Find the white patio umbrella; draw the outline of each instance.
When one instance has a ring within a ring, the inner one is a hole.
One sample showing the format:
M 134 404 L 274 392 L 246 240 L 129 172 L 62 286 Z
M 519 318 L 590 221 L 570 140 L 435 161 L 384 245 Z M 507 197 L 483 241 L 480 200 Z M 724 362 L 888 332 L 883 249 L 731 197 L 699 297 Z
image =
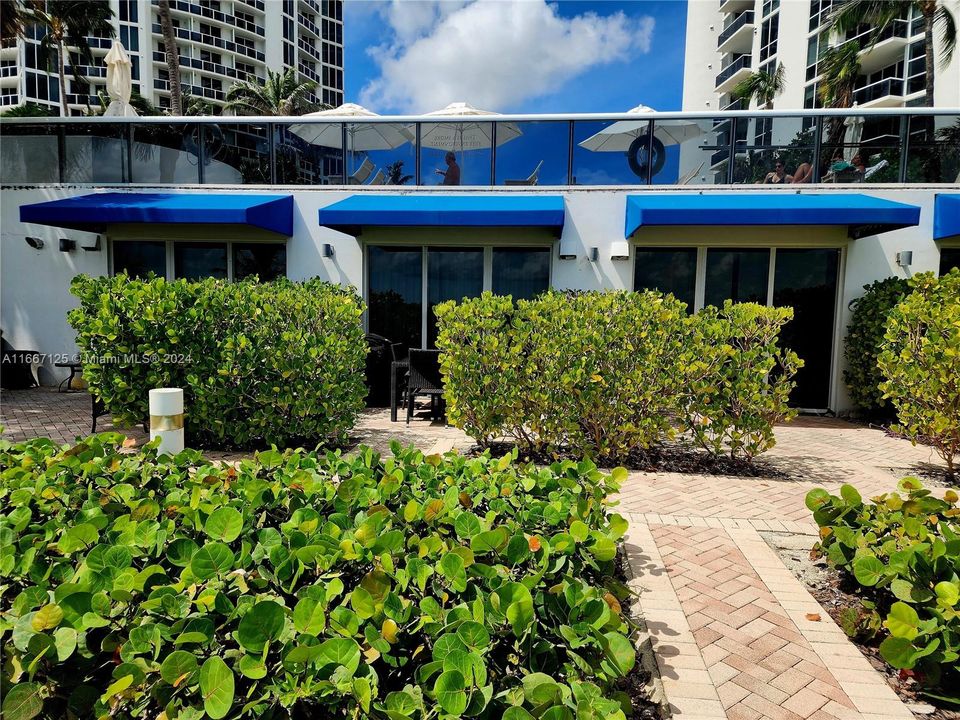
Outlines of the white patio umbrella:
M 421 124 L 421 146 L 457 152 L 490 148 L 492 144 L 493 127 L 491 121 L 500 113 L 478 109 L 465 102 L 454 102 L 444 108 L 425 114 L 429 117 L 438 119 L 436 124 Z M 497 123 L 496 144 L 501 145 L 523 134 L 514 122 Z M 483 117 L 487 119 L 483 121 L 470 119 Z
M 853 158 L 857 153 L 859 144 L 861 140 L 865 121 L 864 116 L 852 115 L 845 118 L 844 123 L 844 148 L 843 157 L 847 162 L 851 162 Z M 858 108 L 855 102 L 852 108 Z
M 392 123 L 362 123 L 363 118 L 379 117 L 379 115 L 359 105 L 352 103 L 346 103 L 338 107 L 307 114 L 301 117 L 307 118 L 314 117 L 347 122 L 347 139 L 348 149 L 352 151 L 364 151 L 392 149 L 412 141 L 414 136 L 405 128 Z M 341 149 L 343 141 L 342 129 L 338 122 L 317 124 L 294 124 L 289 127 L 289 131 L 311 144 L 330 148 Z
M 626 152 L 637 137 L 645 136 L 649 128 L 649 119 L 617 121 L 578 144 L 585 149 L 598 152 Z M 654 136 L 662 142 L 664 146 L 680 144 L 704 134 L 698 123 L 684 120 L 657 120 L 654 127 Z M 652 109 L 642 104 L 626 112 L 640 115 L 656 112 Z
M 138 116 L 137 112 L 129 103 L 132 89 L 131 70 L 131 62 L 122 43 L 118 40 L 114 40 L 111 48 L 105 57 L 107 91 L 111 101 L 104 113 L 105 116 L 124 116 L 129 117 Z

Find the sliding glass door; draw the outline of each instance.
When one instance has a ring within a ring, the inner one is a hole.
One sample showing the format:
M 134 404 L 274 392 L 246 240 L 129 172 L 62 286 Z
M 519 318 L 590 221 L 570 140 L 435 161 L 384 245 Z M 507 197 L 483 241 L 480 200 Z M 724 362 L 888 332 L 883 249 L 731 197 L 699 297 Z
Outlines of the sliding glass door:
M 794 406 L 806 409 L 824 409 L 828 408 L 831 374 L 840 250 L 836 249 L 778 249 L 776 253 L 772 303 L 776 306 L 788 306 L 794 309 L 794 319 L 785 325 L 781 333 L 780 345 L 794 350 L 804 361 L 804 367 L 799 370 L 795 378 L 796 386 L 790 398 Z
M 521 247 L 463 246 L 367 246 L 367 279 L 368 331 L 411 347 L 436 347 L 437 323 L 434 308 L 442 302 L 479 296 L 486 288 L 499 295 L 511 295 L 515 300 L 531 298 L 549 288 L 551 246 Z

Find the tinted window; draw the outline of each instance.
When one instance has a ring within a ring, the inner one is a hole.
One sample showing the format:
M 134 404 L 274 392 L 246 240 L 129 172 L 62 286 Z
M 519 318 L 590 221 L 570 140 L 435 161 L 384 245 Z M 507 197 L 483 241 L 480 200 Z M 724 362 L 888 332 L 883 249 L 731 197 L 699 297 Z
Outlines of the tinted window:
M 438 249 L 430 248 L 428 252 L 428 286 L 429 308 L 427 321 L 428 335 L 428 347 L 433 348 L 437 337 L 437 323 L 433 306 L 446 301 L 479 296 L 483 288 L 483 250 L 478 248 L 466 249 Z
M 941 276 L 948 274 L 952 268 L 960 268 L 960 248 L 941 248 L 939 274 Z
M 113 274 L 125 273 L 131 277 L 144 278 L 151 272 L 160 277 L 166 277 L 166 243 L 161 241 L 117 241 L 112 243 L 113 261 Z
M 688 312 L 693 312 L 695 297 L 697 248 L 667 248 L 637 249 L 636 251 L 634 281 L 634 290 L 639 291 L 647 289 L 658 290 L 664 293 L 671 293 L 678 299 L 686 303 Z
M 383 336 L 394 342 L 402 343 L 410 347 L 421 347 L 422 301 L 422 249 L 405 247 L 369 247 L 367 255 L 368 263 L 368 324 L 369 332 Z
M 254 275 L 264 282 L 286 276 L 286 247 L 282 244 L 259 244 L 233 243 L 233 279 L 240 280 Z
M 494 248 L 492 266 L 492 292 L 498 295 L 510 295 L 515 299 L 529 299 L 549 289 L 550 259 L 550 248 Z
M 727 250 L 710 248 L 707 253 L 705 292 L 704 304 L 721 307 L 727 298 L 737 302 L 754 302 L 766 305 L 767 297 L 770 253 L 768 249 Z
M 211 277 L 226 279 L 227 275 L 227 248 L 225 243 L 175 243 L 175 278 L 199 279 Z

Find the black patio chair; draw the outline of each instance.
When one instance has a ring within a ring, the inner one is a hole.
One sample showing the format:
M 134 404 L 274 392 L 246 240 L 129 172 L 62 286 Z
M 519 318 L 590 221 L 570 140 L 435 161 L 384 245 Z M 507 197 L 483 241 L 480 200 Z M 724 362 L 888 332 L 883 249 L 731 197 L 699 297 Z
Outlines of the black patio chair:
M 431 410 L 433 411 L 442 406 L 442 400 L 443 386 L 439 363 L 440 350 L 427 350 L 411 349 L 408 356 L 409 364 L 406 395 L 406 423 L 409 424 L 413 411 L 415 398 L 419 396 L 429 396 L 431 400 Z

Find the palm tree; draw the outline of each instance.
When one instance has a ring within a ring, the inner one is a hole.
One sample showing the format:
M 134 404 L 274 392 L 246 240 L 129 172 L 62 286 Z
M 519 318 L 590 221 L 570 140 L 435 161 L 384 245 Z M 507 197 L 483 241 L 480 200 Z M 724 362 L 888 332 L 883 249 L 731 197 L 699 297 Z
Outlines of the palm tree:
M 859 59 L 860 45 L 856 40 L 837 46 L 829 47 L 822 52 L 818 64 L 819 76 L 817 90 L 822 106 L 829 108 L 848 108 L 853 106 L 857 79 L 860 74 L 861 64 Z
M 227 106 L 241 114 L 267 116 L 280 116 L 299 115 L 317 109 L 317 105 L 308 98 L 308 94 L 317 86 L 314 81 L 301 81 L 295 70 L 291 68 L 282 73 L 276 73 L 268 69 L 266 80 L 245 80 L 235 83 L 226 94 Z
M 957 31 L 955 19 L 947 8 L 945 0 L 849 0 L 839 6 L 832 16 L 830 23 L 833 29 L 840 33 L 846 33 L 864 25 L 872 26 L 872 44 L 876 42 L 882 32 L 896 20 L 903 17 L 910 8 L 923 19 L 924 25 L 926 105 L 934 107 L 935 68 L 934 47 L 934 33 L 938 28 L 943 47 L 943 52 L 940 61 L 943 66 L 949 63 L 957 43 Z
M 404 173 L 404 160 L 398 160 L 386 166 L 386 184 L 391 185 L 403 185 L 410 181 L 414 176 Z
M 780 62 L 774 72 L 756 71 L 736 85 L 732 92 L 733 97 L 748 101 L 755 100 L 757 105 L 769 110 L 773 108 L 773 102 L 776 97 L 783 92 L 785 85 L 784 72 L 784 65 Z
M 176 43 L 173 24 L 170 12 L 169 0 L 158 0 L 158 10 L 164 47 L 165 60 L 168 72 L 170 96 L 170 113 L 176 116 L 183 115 L 182 93 L 179 66 L 179 53 Z
M 38 59 L 49 67 L 55 55 L 59 80 L 61 115 L 68 116 L 65 70 L 68 58 L 66 48 L 75 46 L 81 64 L 93 64 L 92 52 L 86 36 L 114 37 L 114 31 L 110 21 L 113 15 L 108 0 L 42 0 L 30 5 L 28 21 L 43 26 L 46 31 L 39 44 Z M 70 64 L 75 81 L 83 82 L 84 78 L 79 72 L 75 63 Z
M 7 41 L 22 37 L 24 34 L 26 26 L 29 22 L 27 11 L 19 0 L 9 0 L 2 3 L 2 12 L 0 12 L 0 40 Z

